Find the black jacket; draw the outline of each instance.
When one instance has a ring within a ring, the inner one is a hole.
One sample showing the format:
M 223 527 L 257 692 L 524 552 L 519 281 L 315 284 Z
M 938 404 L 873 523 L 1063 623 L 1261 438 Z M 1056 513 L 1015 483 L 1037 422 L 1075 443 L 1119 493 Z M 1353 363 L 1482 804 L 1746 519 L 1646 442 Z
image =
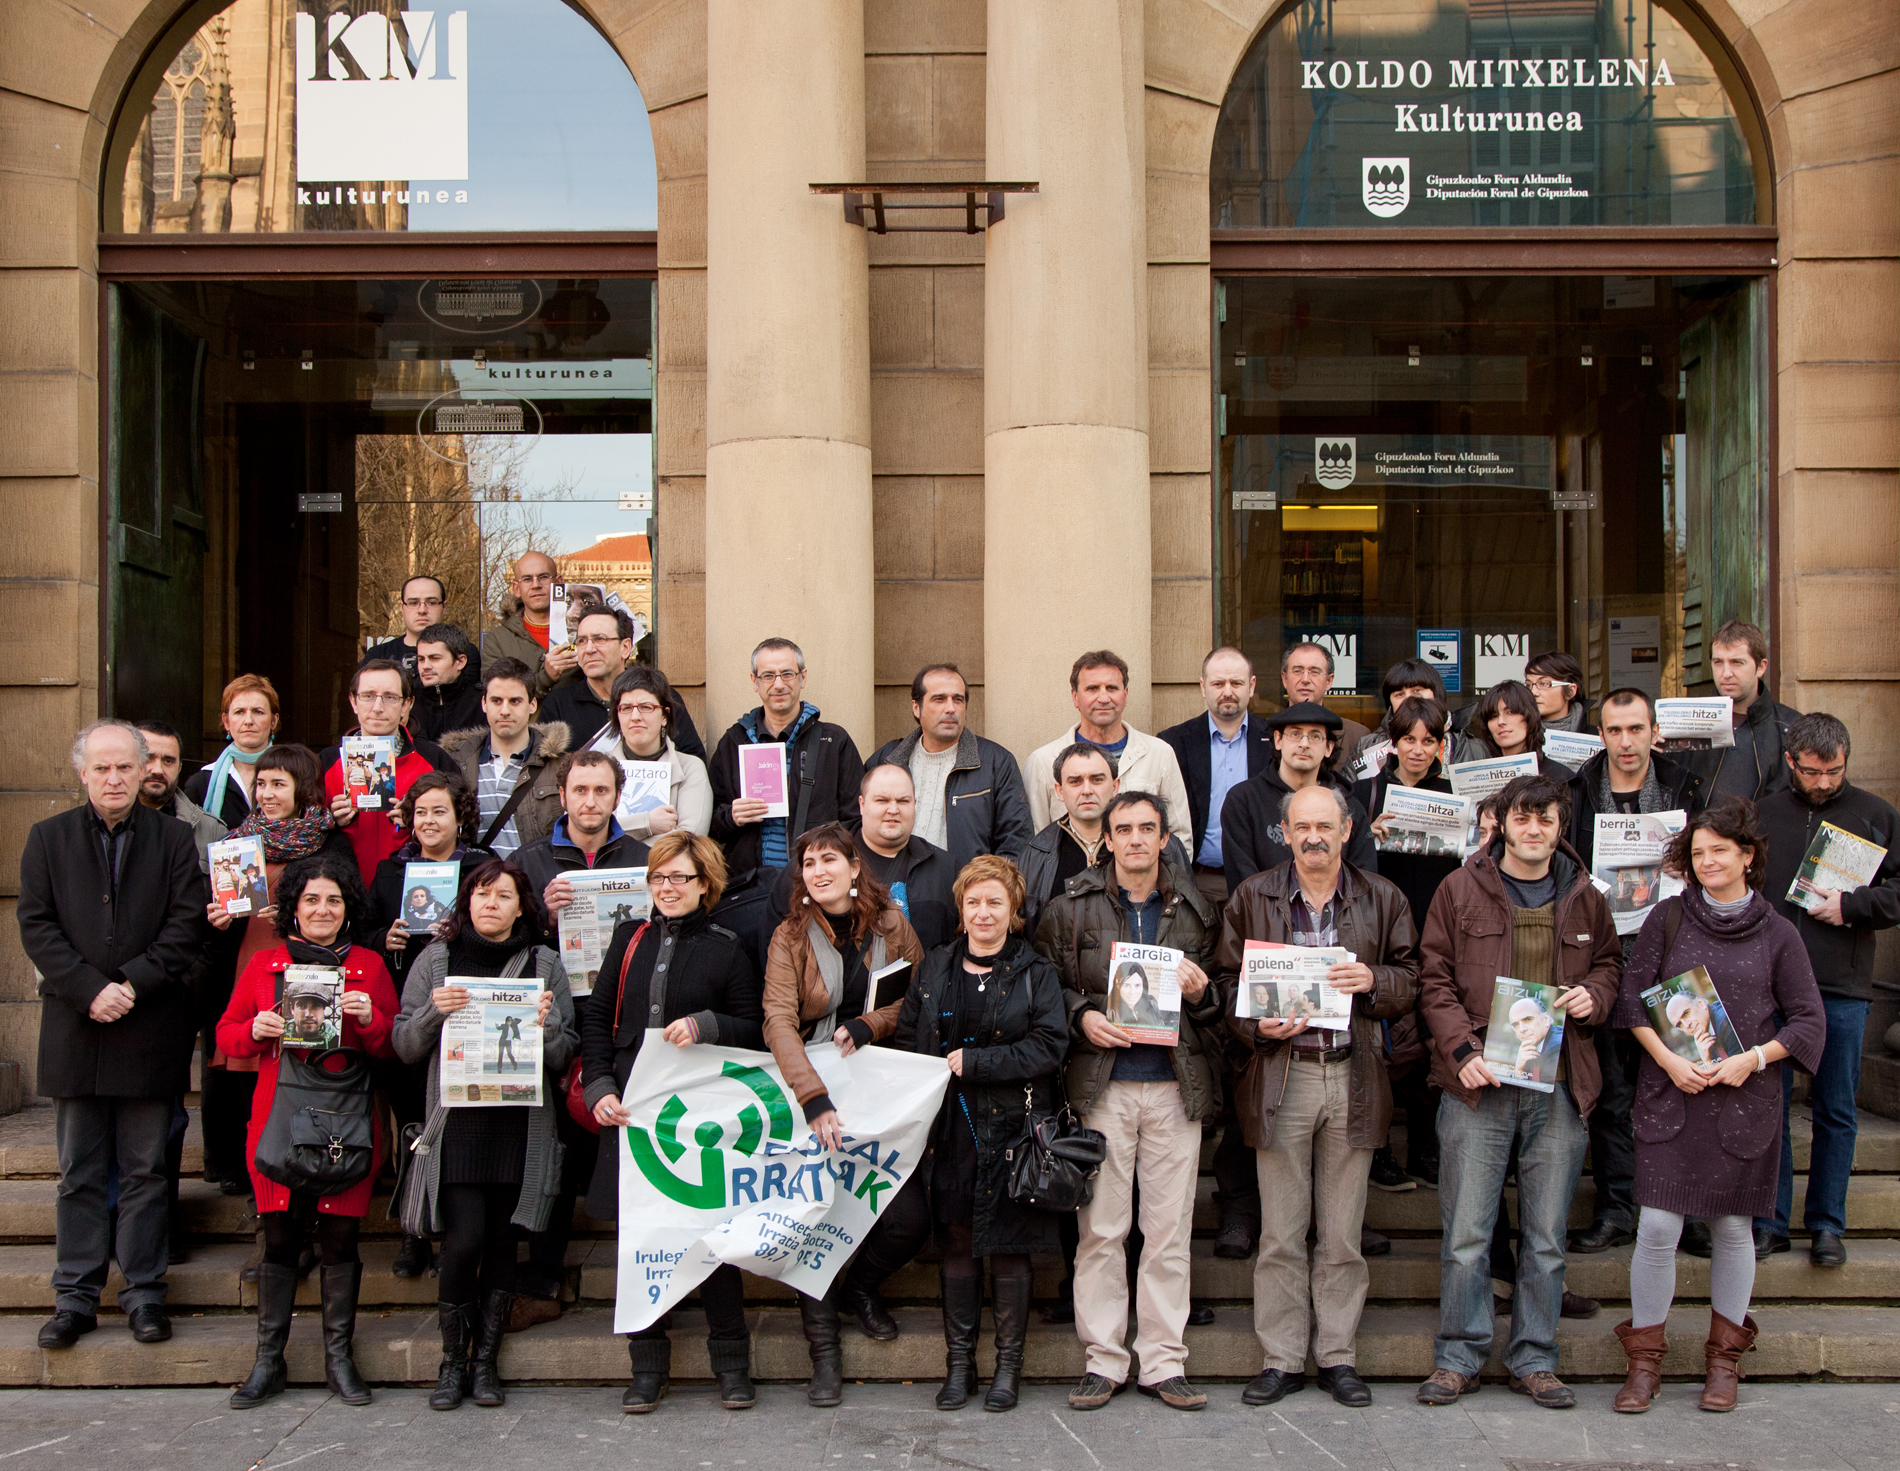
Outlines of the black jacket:
M 762 979 L 735 933 L 709 920 L 703 907 L 674 922 L 655 912 L 626 967 L 627 996 L 621 999 L 621 976 L 628 946 L 642 927 L 632 920 L 618 925 L 604 953 L 593 993 L 577 1002 L 584 1093 L 589 1109 L 603 1097 L 623 1092 L 648 1030 L 690 1017 L 697 1023 L 701 1044 L 763 1050 Z M 600 1149 L 587 1197 L 587 1213 L 600 1221 L 618 1218 L 618 1150 Z M 663 957 L 667 964 L 659 1015 L 651 1015 L 652 980 Z
M 360 663 L 366 663 L 373 659 L 386 659 L 397 663 L 414 677 L 417 667 L 417 647 L 407 643 L 403 634 L 367 648 Z M 479 689 L 481 682 L 482 659 L 480 651 L 477 646 L 472 651 L 462 678 Z
M 1280 839 L 1280 805 L 1290 790 L 1280 777 L 1278 760 L 1271 767 L 1232 788 L 1223 807 L 1222 820 L 1224 871 L 1230 895 L 1252 874 L 1291 861 L 1292 852 Z M 1378 873 L 1378 858 L 1366 810 L 1353 796 L 1350 780 L 1324 765 L 1319 772 L 1320 780 L 1347 794 L 1353 828 L 1343 856 L 1345 861 L 1367 873 Z
M 1189 797 L 1193 835 L 1190 858 L 1197 862 L 1208 827 L 1212 777 L 1208 714 L 1204 713 L 1156 733 L 1174 750 Z M 1245 718 L 1245 745 L 1249 779 L 1277 767 L 1279 757 L 1264 721 L 1250 713 Z
M 992 853 L 1015 858 L 1034 833 L 1021 772 L 1013 755 L 1005 747 L 964 730 L 946 784 L 946 835 L 952 868 L 958 873 L 975 855 Z M 887 763 L 907 767 L 921 737 L 921 731 L 914 731 L 904 738 L 886 743 L 865 763 L 866 769 Z
M 926 952 L 954 940 L 960 925 L 951 892 L 957 872 L 949 854 L 913 834 L 902 852 L 888 861 L 870 852 L 859 837 L 861 857 L 890 873 L 886 883 Z M 777 906 L 780 916 L 789 904 L 790 870 L 781 876 L 786 898 Z
M 1406 896 L 1416 931 L 1422 931 L 1424 919 L 1436 890 L 1448 875 L 1462 865 L 1459 856 L 1379 852 L 1379 876 L 1387 878 Z M 1397 757 L 1390 753 L 1378 775 L 1355 782 L 1352 794 L 1367 815 L 1368 826 L 1384 812 L 1387 789 L 1396 783 Z M 1416 789 L 1444 793 L 1452 792 L 1450 782 L 1443 774 L 1443 765 L 1437 762 Z
M 830 821 L 854 822 L 858 815 L 857 801 L 864 765 L 850 734 L 841 727 L 821 720 L 818 708 L 808 702 L 787 732 L 787 785 L 791 814 L 787 822 L 787 853 L 800 834 Z M 714 804 L 709 835 L 725 849 L 727 865 L 736 882 L 760 866 L 762 823 L 734 824 L 731 814 L 732 804 L 740 795 L 738 748 L 753 743 L 753 733 L 764 734 L 762 706 L 741 717 L 723 736 L 708 766 Z
M 1746 723 L 1753 738 L 1755 781 L 1752 799 L 1758 803 L 1767 795 L 1789 789 L 1790 782 L 1784 753 L 1787 728 L 1801 713 L 1774 700 L 1764 681 L 1758 684 L 1758 695 L 1746 714 Z M 1670 755 L 1701 777 L 1704 804 L 1713 798 L 1722 764 L 1733 752 L 1733 747 L 1670 751 Z
M 1024 933 L 1034 936 L 1042 911 L 1054 896 L 1056 875 L 1062 843 L 1073 840 L 1059 822 L 1051 822 L 1033 837 L 1016 859 L 1024 880 L 1026 892 L 1023 908 Z
M 1053 1253 L 1059 1249 L 1056 1215 L 1011 1200 L 1008 1190 L 1009 1152 L 1022 1138 L 1026 1128 L 1025 1089 L 1038 1112 L 1053 1108 L 1057 1074 L 1067 1052 L 1068 1032 L 1062 985 L 1055 969 L 1019 935 L 1012 935 L 995 962 L 974 1031 L 985 1045 L 964 1049 L 962 1080 L 952 1077 L 937 1127 L 968 1127 L 976 1141 L 975 1209 L 972 1222 L 974 1254 L 1025 1252 Z M 959 1045 L 939 1033 L 948 1020 L 950 980 L 967 955 L 967 941 L 962 938 L 929 954 L 905 998 L 890 1045 L 927 1056 L 945 1056 Z M 958 1098 L 959 1083 L 969 1110 L 967 1125 Z
M 360 942 L 375 950 L 382 959 L 398 991 L 409 964 L 431 938 L 411 933 L 404 947 L 391 951 L 387 945 L 389 927 L 402 913 L 405 870 L 408 863 L 425 861 L 413 839 L 380 863 L 369 887 L 368 901 L 362 921 L 355 927 Z M 465 876 L 481 863 L 493 856 L 488 850 L 458 843 L 455 856 L 462 866 L 460 873 Z
M 242 789 L 235 781 L 227 783 L 216 807 L 208 806 L 206 800 L 213 763 L 207 763 L 181 783 L 181 789 L 189 799 L 211 815 L 224 823 L 228 832 L 234 832 L 251 812 L 251 805 L 244 796 Z
M 591 864 L 579 848 L 569 840 L 564 817 L 557 821 L 550 835 L 517 849 L 513 860 L 527 876 L 537 895 L 543 894 L 549 882 L 563 873 L 583 869 L 612 869 L 645 867 L 649 846 L 620 829 L 616 820 L 610 824 L 611 835 Z
M 209 894 L 190 827 L 135 803 L 122 836 L 116 892 L 105 867 L 105 850 L 90 803 L 37 822 L 29 831 L 21 860 L 17 914 L 23 950 L 38 972 L 41 1007 L 37 1092 L 46 1097 L 174 1098 L 188 1091 L 197 1006 L 188 981 L 210 927 L 205 917 Z M 95 1022 L 87 1012 L 108 982 L 117 980 L 132 987 L 137 999 L 131 1011 L 115 1023 Z
M 1594 817 L 1598 814 L 1597 795 L 1608 760 L 1607 752 L 1598 752 L 1571 778 L 1572 810 L 1569 837 L 1572 845 L 1581 856 L 1586 869 L 1594 870 Z M 1669 805 L 1663 810 L 1682 810 L 1686 816 L 1694 816 L 1703 804 L 1703 777 L 1677 757 L 1653 751 L 1650 759 L 1658 781 L 1667 796 Z
M 483 726 L 485 722 L 481 707 L 483 692 L 478 673 L 471 663 L 457 680 L 446 686 L 422 686 L 413 704 L 409 729 L 419 739 L 438 743 L 450 732 Z
M 1758 803 L 1759 824 L 1769 844 L 1764 892 L 1779 913 L 1794 924 L 1806 948 L 1818 987 L 1824 995 L 1871 1000 L 1877 931 L 1900 924 L 1900 816 L 1884 799 L 1844 781 L 1840 792 L 1829 802 L 1812 807 L 1791 789 L 1770 794 Z M 1871 884 L 1841 894 L 1842 925 L 1832 925 L 1816 919 L 1786 897 L 1814 835 L 1824 822 L 1888 849 Z

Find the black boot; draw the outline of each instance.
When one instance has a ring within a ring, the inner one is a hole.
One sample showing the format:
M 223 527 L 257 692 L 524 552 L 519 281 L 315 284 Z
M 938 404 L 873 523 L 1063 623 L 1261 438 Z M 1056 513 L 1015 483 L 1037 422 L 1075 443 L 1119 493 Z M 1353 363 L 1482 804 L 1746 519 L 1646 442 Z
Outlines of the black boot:
M 840 1313 L 830 1295 L 816 1299 L 800 1292 L 798 1299 L 802 1325 L 811 1359 L 812 1369 L 807 1392 L 808 1403 L 814 1407 L 834 1407 L 842 1402 L 842 1354 L 840 1338 Z
M 749 1374 L 750 1342 L 748 1337 L 737 1339 L 708 1338 L 709 1364 L 717 1382 L 722 1407 L 728 1410 L 750 1409 L 756 1402 L 756 1391 Z
M 372 1395 L 353 1362 L 353 1334 L 363 1268 L 360 1260 L 353 1263 L 322 1266 L 320 1278 L 326 1381 L 329 1389 L 346 1405 L 363 1406 L 371 1403 Z
M 624 1414 L 648 1414 L 656 1409 L 668 1390 L 671 1346 L 670 1339 L 663 1336 L 651 1338 L 630 1337 L 628 1341 L 632 1382 L 623 1394 L 621 1403 Z
M 980 1274 L 957 1278 L 942 1272 L 940 1279 L 946 1353 L 946 1379 L 934 1399 L 939 1410 L 960 1410 L 977 1391 L 976 1342 L 981 1313 L 982 1279 Z
M 891 1341 L 899 1335 L 899 1326 L 882 1302 L 878 1292 L 882 1279 L 860 1269 L 862 1263 L 854 1262 L 841 1285 L 842 1301 L 858 1320 L 862 1333 L 876 1341 Z
M 1032 1274 L 1026 1270 L 1015 1274 L 992 1274 L 992 1299 L 996 1352 L 996 1365 L 991 1386 L 985 1398 L 984 1410 L 994 1412 L 1008 1411 L 1017 1405 L 1024 1358 L 1028 1318 L 1033 1282 Z
M 284 1391 L 287 1383 L 287 1370 L 284 1355 L 294 1307 L 297 1279 L 293 1269 L 267 1262 L 260 1265 L 258 1277 L 258 1345 L 256 1361 L 247 1379 L 230 1395 L 229 1404 L 234 1410 L 255 1408 Z
M 476 1311 L 473 1304 L 453 1304 L 438 1302 L 438 1319 L 443 1342 L 443 1356 L 439 1366 L 437 1387 L 430 1393 L 429 1404 L 432 1409 L 444 1411 L 457 1409 L 468 1392 L 470 1343 L 474 1335 Z
M 507 1291 L 491 1290 L 483 1295 L 471 1364 L 470 1398 L 479 1407 L 499 1407 L 506 1402 L 498 1370 L 499 1349 L 512 1311 L 514 1293 Z

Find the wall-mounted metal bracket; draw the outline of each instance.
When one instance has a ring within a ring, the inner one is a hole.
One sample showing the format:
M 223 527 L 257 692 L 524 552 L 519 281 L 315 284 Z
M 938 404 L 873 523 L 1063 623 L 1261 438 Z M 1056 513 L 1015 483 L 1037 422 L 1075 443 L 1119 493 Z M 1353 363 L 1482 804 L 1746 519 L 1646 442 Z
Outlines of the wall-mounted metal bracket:
M 1039 192 L 1037 182 L 925 182 L 814 183 L 809 186 L 814 193 L 842 195 L 847 221 L 875 233 L 979 233 L 1004 219 L 1006 194 Z M 889 215 L 917 211 L 961 211 L 965 217 L 962 224 L 947 225 L 891 223 Z M 962 196 L 960 202 L 943 196 Z

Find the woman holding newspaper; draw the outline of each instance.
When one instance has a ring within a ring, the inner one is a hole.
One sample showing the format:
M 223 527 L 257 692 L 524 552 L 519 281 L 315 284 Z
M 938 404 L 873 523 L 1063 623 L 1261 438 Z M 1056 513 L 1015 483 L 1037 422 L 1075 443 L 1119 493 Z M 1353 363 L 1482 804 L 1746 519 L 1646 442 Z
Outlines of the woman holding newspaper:
M 557 1083 L 579 1043 L 566 973 L 546 941 L 549 924 L 534 887 L 511 861 L 486 859 L 463 877 L 454 916 L 411 964 L 392 1038 L 397 1055 L 410 1064 L 436 1063 L 427 1069 L 427 1117 L 402 1189 L 401 1216 L 406 1235 L 443 1234 L 437 1308 L 444 1350 L 430 1408 L 454 1410 L 466 1395 L 483 1407 L 505 1403 L 496 1360 L 513 1301 L 516 1261 L 514 1228 L 544 1230 L 562 1181 L 555 1118 Z M 530 1065 L 527 1074 L 503 1067 L 499 1028 L 511 1019 L 521 1024 L 531 1004 L 533 1016 L 513 1050 Z M 473 1003 L 484 1011 L 481 1035 L 464 1041 L 463 1011 Z M 484 985 L 519 980 L 517 987 Z
M 258 1349 L 252 1372 L 230 1398 L 232 1408 L 250 1409 L 283 1392 L 287 1381 L 285 1357 L 304 1241 L 314 1226 L 321 1262 L 321 1303 L 327 1385 L 346 1405 L 367 1405 L 372 1396 L 353 1363 L 352 1338 L 362 1271 L 357 1239 L 387 1147 L 378 1126 L 372 1167 L 366 1177 L 333 1196 L 293 1189 L 257 1172 L 255 1161 L 261 1136 L 272 1113 L 287 1022 L 280 996 L 290 967 L 315 968 L 340 999 L 342 1046 L 376 1057 L 391 1057 L 390 1033 L 397 1006 L 395 990 L 377 952 L 350 939 L 362 917 L 365 899 L 353 853 L 324 851 L 289 863 L 278 880 L 274 924 L 279 943 L 252 956 L 216 1028 L 217 1046 L 228 1058 L 255 1060 L 257 1080 L 246 1150 L 264 1241 L 264 1256 L 258 1270 Z
M 632 1122 L 621 1097 L 650 1028 L 660 1028 L 665 1041 L 680 1048 L 701 1044 L 757 1050 L 764 1048 L 761 981 L 743 941 L 708 917 L 724 891 L 728 874 L 719 847 L 706 837 L 677 828 L 653 840 L 646 876 L 654 913 L 650 922 L 622 921 L 608 944 L 594 990 L 580 1005 L 583 1091 L 595 1122 L 605 1130 Z M 750 1347 L 740 1269 L 728 1263 L 715 1269 L 697 1289 L 707 1317 L 709 1359 L 725 1409 L 750 1409 L 757 1397 L 749 1375 Z M 667 1393 L 672 1346 L 662 1321 L 629 1336 L 631 1383 L 621 1399 L 626 1413 L 651 1413 Z M 615 1220 L 619 1213 L 618 1149 L 599 1150 L 586 1210 L 595 1220 Z
M 1772 1210 L 1778 1181 L 1784 1060 L 1811 1071 L 1821 1061 L 1826 1016 L 1802 940 L 1760 893 L 1768 852 L 1751 803 L 1731 796 L 1697 815 L 1669 842 L 1664 866 L 1685 878 L 1685 893 L 1656 907 L 1643 924 L 1625 972 L 1612 1024 L 1628 1028 L 1644 1050 L 1634 1111 L 1637 1164 L 1635 1198 L 1641 1210 L 1631 1276 L 1631 1318 L 1615 1328 L 1628 1357 L 1628 1376 L 1613 1405 L 1621 1413 L 1642 1413 L 1659 1390 L 1666 1317 L 1674 1295 L 1676 1248 L 1686 1216 L 1707 1218 L 1715 1245 L 1710 1274 L 1711 1317 L 1701 1409 L 1723 1412 L 1735 1408 L 1740 1359 L 1759 1331 L 1748 1310 L 1756 1270 L 1751 1218 Z M 1692 1037 L 1679 1037 L 1670 1003 L 1687 988 L 1713 985 L 1736 1045 L 1724 1062 L 1702 1063 L 1682 1054 L 1698 1052 Z
M 877 1007 L 872 978 L 893 962 L 908 961 L 914 973 L 924 960 L 923 950 L 907 920 L 876 877 L 864 869 L 855 840 L 840 823 L 826 823 L 807 832 L 794 844 L 790 867 L 793 875 L 787 914 L 771 936 L 764 977 L 764 1037 L 817 1138 L 830 1150 L 841 1147 L 845 1127 L 805 1049 L 809 1039 L 835 1043 L 841 1056 L 890 1036 L 896 1027 L 901 1000 Z M 884 1279 L 914 1257 L 929 1228 L 914 1177 L 884 1209 L 878 1224 L 823 1301 L 799 1294 L 802 1323 L 812 1364 L 807 1401 L 815 1407 L 837 1406 L 843 1394 L 839 1299 L 851 1306 L 867 1336 L 884 1341 L 896 1337 L 899 1329 L 877 1296 Z
M 1472 759 L 1493 759 L 1526 754 L 1537 755 L 1539 773 L 1565 783 L 1575 775 L 1573 770 L 1542 755 L 1544 724 L 1536 698 L 1523 682 L 1509 679 L 1492 686 L 1473 711 L 1466 730 L 1484 748 L 1482 756 L 1475 752 Z
M 664 676 L 654 669 L 636 665 L 626 669 L 613 681 L 609 703 L 615 717 L 596 740 L 593 746 L 614 756 L 630 773 L 616 815 L 625 831 L 644 842 L 677 828 L 704 835 L 709 832 L 714 801 L 705 763 L 699 757 L 679 750 L 670 734 L 676 717 L 675 694 Z M 633 766 L 667 767 L 664 791 L 632 778 Z

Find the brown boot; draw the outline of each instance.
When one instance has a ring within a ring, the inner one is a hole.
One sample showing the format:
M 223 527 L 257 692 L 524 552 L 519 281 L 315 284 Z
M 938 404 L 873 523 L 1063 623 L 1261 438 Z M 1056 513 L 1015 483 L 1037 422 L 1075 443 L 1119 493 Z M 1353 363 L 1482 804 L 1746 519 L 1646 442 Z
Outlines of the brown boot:
M 1710 1334 L 1705 1346 L 1706 1382 L 1699 1403 L 1701 1409 L 1714 1412 L 1726 1412 L 1735 1409 L 1739 1382 L 1742 1377 L 1738 1362 L 1742 1354 L 1752 1350 L 1759 1330 L 1751 1315 L 1739 1326 L 1712 1310 Z
M 1642 1413 L 1648 1409 L 1653 1398 L 1660 1392 L 1661 1382 L 1660 1366 L 1667 1349 L 1664 1323 L 1639 1329 L 1634 1327 L 1632 1320 L 1625 1320 L 1614 1328 L 1626 1355 L 1628 1366 L 1627 1380 L 1614 1397 L 1613 1410 L 1624 1413 Z

